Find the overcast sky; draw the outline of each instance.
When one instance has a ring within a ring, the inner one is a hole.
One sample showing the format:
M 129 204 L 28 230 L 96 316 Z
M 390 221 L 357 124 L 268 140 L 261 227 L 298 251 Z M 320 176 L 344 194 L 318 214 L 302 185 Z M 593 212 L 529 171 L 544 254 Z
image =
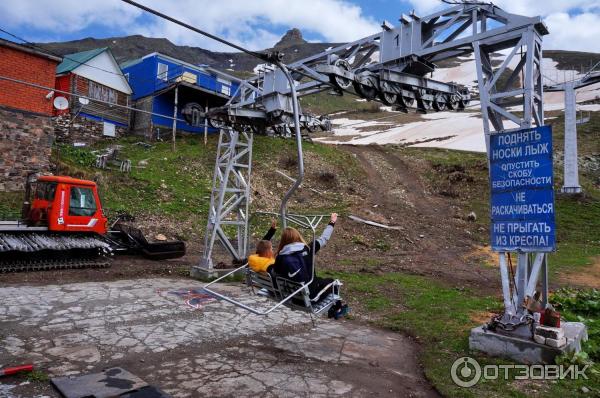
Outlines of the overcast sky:
M 274 45 L 285 31 L 292 27 L 300 28 L 306 39 L 311 41 L 344 42 L 354 40 L 377 32 L 383 19 L 396 23 L 399 16 L 414 9 L 420 16 L 447 6 L 438 0 L 151 0 L 138 0 L 142 3 L 201 28 L 253 49 L 263 49 Z M 150 16 L 135 8 L 118 0 L 5 0 L 0 2 L 0 27 L 30 41 L 61 41 L 92 37 L 101 38 L 137 34 L 154 37 L 164 37 L 178 44 L 198 46 L 214 50 L 231 51 L 226 47 L 166 21 Z M 496 0 L 493 2 L 508 11 L 530 16 L 542 15 L 552 34 L 545 37 L 545 49 L 556 49 L 600 52 L 600 0 Z

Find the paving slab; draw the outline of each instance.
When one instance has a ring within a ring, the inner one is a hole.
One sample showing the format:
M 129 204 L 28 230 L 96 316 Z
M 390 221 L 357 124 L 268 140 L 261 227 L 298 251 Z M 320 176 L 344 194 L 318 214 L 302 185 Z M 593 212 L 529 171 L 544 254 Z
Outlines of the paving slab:
M 109 398 L 122 395 L 129 392 L 148 386 L 145 382 L 138 377 L 123 369 L 117 367 L 105 370 L 101 372 L 88 374 L 80 376 L 72 376 L 56 377 L 51 380 L 52 384 L 56 387 L 65 398 L 84 398 L 88 397 L 101 398 Z
M 230 304 L 212 299 L 199 290 L 201 283 L 183 279 L 156 278 L 150 279 L 76 283 L 57 285 L 0 287 L 0 361 L 3 365 L 32 363 L 51 377 L 87 374 L 112 367 L 121 367 L 175 397 L 211 396 L 216 397 L 295 397 L 364 396 L 370 394 L 393 397 L 402 396 L 428 397 L 437 395 L 424 378 L 417 359 L 418 352 L 415 343 L 402 335 L 376 329 L 354 322 L 319 319 L 315 328 L 307 314 L 283 309 L 265 317 L 253 315 Z M 254 296 L 240 284 L 225 284 L 218 287 L 221 292 L 229 294 L 250 305 L 269 305 L 266 299 Z M 0 398 L 26 396 L 28 385 L 3 388 L 0 383 Z M 38 393 L 49 397 L 59 396 L 48 384 L 48 389 Z M 5 386 L 15 381 L 7 380 Z

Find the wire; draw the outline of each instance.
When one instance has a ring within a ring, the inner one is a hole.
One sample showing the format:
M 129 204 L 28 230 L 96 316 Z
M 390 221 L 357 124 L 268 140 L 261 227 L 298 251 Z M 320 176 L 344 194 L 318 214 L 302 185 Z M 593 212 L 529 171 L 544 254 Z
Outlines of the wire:
M 493 5 L 493 3 L 492 2 L 488 2 L 472 0 L 439 0 L 446 4 L 453 5 Z
M 346 92 L 355 95 L 352 91 L 335 86 L 329 80 L 321 79 L 299 69 L 285 65 L 278 59 L 273 57 L 273 54 L 268 54 L 252 51 L 200 29 L 190 25 L 187 23 L 165 14 L 132 0 L 120 0 L 123 2 L 131 5 L 154 15 L 191 30 L 195 32 L 236 49 L 259 59 L 266 62 L 284 65 L 289 70 L 315 81 L 319 82 L 328 86 L 333 87 L 337 90 Z M 477 2 L 468 2 L 471 4 L 480 4 Z M 488 3 L 480 3 L 484 5 Z
M 49 91 L 52 91 L 72 96 L 87 99 L 91 101 L 102 103 L 115 107 L 126 109 L 155 116 L 160 116 L 172 120 L 187 122 L 183 119 L 175 118 L 171 116 L 161 114 L 143 110 L 134 108 L 129 106 L 121 105 L 102 100 L 96 99 L 88 96 L 72 93 L 67 91 L 59 90 L 55 88 L 41 85 L 5 76 L 0 76 L 0 80 L 2 80 L 25 85 L 32 87 Z
M 147 12 L 164 19 L 191 30 L 226 45 L 267 62 L 271 59 L 268 54 L 252 51 L 233 43 L 207 32 L 197 28 L 179 20 L 134 1 L 130 0 L 121 0 L 121 1 L 141 9 Z
M 87 64 L 86 62 L 82 62 L 61 54 L 52 51 L 40 46 L 36 45 L 36 44 L 14 34 L 8 31 L 3 28 L 0 28 L 0 32 L 7 34 L 13 38 L 18 40 L 30 47 L 61 58 L 71 61 L 75 63 L 79 66 L 84 65 L 94 69 L 96 69 L 107 73 L 114 74 L 119 76 L 123 76 L 123 74 L 101 68 L 94 65 Z
M 249 50 L 205 31 L 197 28 L 177 19 L 172 17 L 132 0 L 121 0 L 121 1 L 141 9 L 147 12 L 181 26 L 186 28 L 243 52 L 266 62 L 284 65 L 287 69 L 310 79 L 321 83 L 340 91 L 346 92 L 350 94 L 357 95 L 353 91 L 341 88 L 332 84 L 329 80 L 321 79 L 299 69 L 288 66 L 284 64 L 273 54 L 267 54 Z M 476 2 L 472 2 L 472 4 L 479 4 Z M 484 5 L 488 3 L 480 3 Z
M 141 9 L 147 12 L 176 24 L 184 27 L 226 45 L 257 58 L 268 63 L 275 63 L 274 61 L 281 62 L 273 59 L 274 54 L 268 54 L 249 50 L 245 48 L 207 32 L 190 25 L 184 22 L 136 2 L 131 0 L 121 0 L 121 1 Z M 331 84 L 328 80 L 320 79 L 299 69 L 298 69 L 284 65 L 287 69 L 303 76 L 335 88 L 339 90 L 354 94 L 352 91 L 340 88 Z
M 120 73 L 105 69 L 71 58 L 67 55 L 62 55 L 56 52 L 47 49 L 25 39 L 0 27 L 0 31 L 8 35 L 17 40 L 22 41 L 18 44 L 24 45 L 33 49 L 36 49 L 46 53 L 52 55 L 74 62 L 80 66 L 84 66 L 122 77 L 124 77 L 123 72 Z M 159 77 L 158 73 L 154 78 L 137 76 L 134 79 L 138 82 L 152 82 L 156 86 L 156 81 Z M 184 70 L 184 67 L 180 65 L 174 69 L 169 69 L 166 76 L 170 81 L 169 74 L 171 70 L 175 70 L 175 74 L 170 78 L 175 78 L 181 75 L 177 73 L 179 69 Z

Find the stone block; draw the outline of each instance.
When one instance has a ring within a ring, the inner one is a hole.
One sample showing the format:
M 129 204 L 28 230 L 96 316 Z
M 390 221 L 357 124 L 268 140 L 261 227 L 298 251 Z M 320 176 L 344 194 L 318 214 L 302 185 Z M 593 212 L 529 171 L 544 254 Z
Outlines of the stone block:
M 559 339 L 546 338 L 545 340 L 545 344 L 551 347 L 557 348 L 561 347 L 565 345 L 567 341 L 565 337 L 563 337 Z
M 542 336 L 538 335 L 534 335 L 534 341 L 539 344 L 545 344 L 546 340 L 546 338 Z
M 560 328 L 545 326 L 538 326 L 535 330 L 535 334 L 548 338 L 558 340 L 562 339 L 564 336 L 564 331 Z

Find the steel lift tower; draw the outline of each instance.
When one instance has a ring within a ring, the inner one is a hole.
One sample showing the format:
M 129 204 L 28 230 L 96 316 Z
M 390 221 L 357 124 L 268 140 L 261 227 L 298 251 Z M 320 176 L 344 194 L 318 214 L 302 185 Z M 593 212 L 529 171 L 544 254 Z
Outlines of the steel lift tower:
M 227 106 L 209 110 L 207 116 L 215 127 L 221 128 L 204 252 L 200 264 L 192 268 L 192 276 L 204 277 L 216 274 L 211 260 L 215 243 L 220 242 L 236 261 L 243 261 L 247 254 L 248 214 L 252 157 L 252 135 L 272 126 L 297 122 L 300 112 L 297 97 L 331 89 L 340 94 L 350 92 L 368 100 L 376 100 L 401 110 L 413 107 L 422 112 L 464 109 L 472 98 L 468 90 L 454 83 L 436 81 L 426 77 L 434 70 L 437 62 L 474 53 L 475 57 L 484 133 L 489 154 L 490 136 L 511 127 L 525 128 L 543 126 L 544 120 L 542 74 L 542 37 L 549 32 L 540 17 L 529 17 L 508 13 L 491 4 L 465 2 L 427 16 L 402 15 L 397 26 L 384 21 L 381 32 L 286 65 L 281 62 L 281 54 L 268 54 L 269 60 L 274 67 L 261 75 L 245 81 Z M 496 322 L 508 335 L 531 340 L 532 336 L 527 325 L 527 310 L 522 304 L 536 292 L 541 278 L 541 294 L 545 303 L 547 299 L 547 253 L 519 253 L 516 278 L 510 280 L 507 262 L 508 253 L 500 253 L 499 258 L 505 309 L 505 315 Z M 284 199 L 280 211 L 283 221 L 289 197 L 302 180 L 304 170 L 299 127 L 295 123 L 298 146 L 298 178 Z
M 564 178 L 562 190 L 563 193 L 580 193 L 582 190 L 579 183 L 578 166 L 577 134 L 576 105 L 576 90 L 596 83 L 600 82 L 600 61 L 584 75 L 581 78 L 545 87 L 545 90 L 551 92 L 564 91 L 565 95 L 565 121 L 564 144 Z

